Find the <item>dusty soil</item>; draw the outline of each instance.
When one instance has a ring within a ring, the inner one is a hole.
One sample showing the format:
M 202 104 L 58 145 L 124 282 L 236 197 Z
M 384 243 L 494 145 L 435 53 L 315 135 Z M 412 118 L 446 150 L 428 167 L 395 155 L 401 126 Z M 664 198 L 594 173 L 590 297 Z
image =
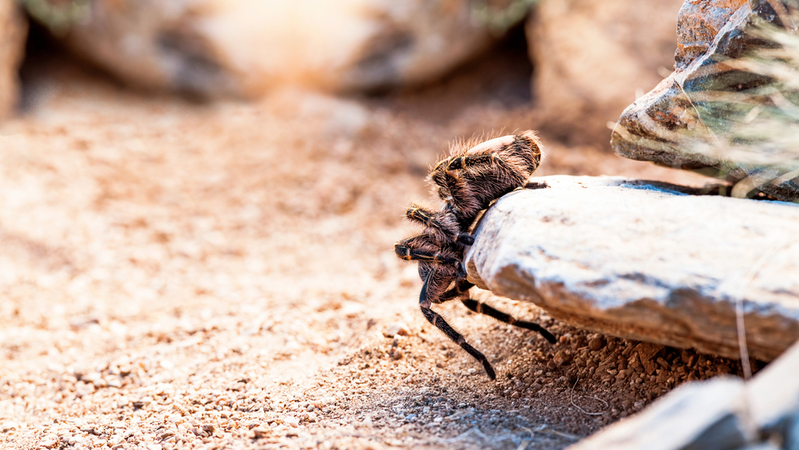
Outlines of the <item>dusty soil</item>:
M 639 409 L 683 381 L 738 371 L 733 361 L 595 335 L 555 321 L 534 306 L 474 293 L 527 319 L 538 319 L 561 339 L 554 347 L 537 335 L 472 314 L 455 304 L 439 308 L 475 346 L 485 352 L 498 370 L 499 380 L 490 383 L 478 364 L 423 319 L 416 305 L 421 284 L 414 265 L 395 258 L 392 243 L 415 230 L 401 218 L 410 201 L 433 200 L 423 179 L 428 169 L 456 138 L 495 131 L 536 128 L 526 74 L 501 61 L 476 64 L 439 85 L 377 98 L 343 99 L 292 91 L 278 92 L 258 104 L 229 101 L 199 103 L 167 95 L 147 95 L 121 87 L 104 77 L 57 59 L 46 61 L 26 80 L 25 114 L 0 126 L 0 441 L 4 448 L 413 448 L 561 448 Z M 619 159 L 600 148 L 566 148 L 551 141 L 540 174 L 609 174 L 696 184 L 697 177 Z M 386 336 L 401 327 L 404 335 Z

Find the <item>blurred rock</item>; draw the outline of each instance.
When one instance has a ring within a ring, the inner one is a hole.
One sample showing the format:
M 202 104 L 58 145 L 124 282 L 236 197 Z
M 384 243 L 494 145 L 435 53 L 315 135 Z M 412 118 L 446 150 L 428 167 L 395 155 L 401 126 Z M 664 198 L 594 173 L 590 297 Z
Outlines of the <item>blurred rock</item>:
M 1 1 L 0 6 L 0 121 L 12 112 L 18 101 L 19 93 L 18 71 L 23 59 L 27 34 L 27 22 L 16 3 L 11 1 Z
M 760 50 L 779 48 L 776 43 L 765 40 L 757 25 L 767 22 L 781 26 L 780 17 L 784 12 L 776 12 L 767 0 L 714 0 L 705 2 L 686 1 L 678 17 L 678 43 L 676 55 L 676 70 L 649 93 L 638 99 L 624 110 L 612 134 L 611 144 L 616 153 L 627 158 L 654 162 L 671 167 L 693 170 L 703 169 L 705 173 L 738 182 L 746 180 L 733 188 L 733 197 L 751 196 L 759 190 L 782 200 L 791 201 L 799 199 L 799 180 L 794 172 L 799 161 L 793 140 L 789 145 L 792 154 L 786 156 L 783 138 L 796 136 L 796 132 L 789 127 L 796 119 L 779 119 L 780 112 L 786 108 L 776 94 L 790 106 L 799 93 L 794 89 L 789 95 L 778 80 L 749 70 L 739 70 L 749 56 Z M 796 72 L 794 66 L 779 65 L 775 71 Z M 763 65 L 761 70 L 775 69 Z
M 673 65 L 676 19 L 682 0 L 669 0 L 642 2 L 631 0 L 542 0 L 527 24 L 528 43 L 535 71 L 533 91 L 544 117 L 542 128 L 575 142 L 607 143 L 609 121 L 615 121 L 627 105 L 636 98 L 636 91 L 642 93 L 656 85 Z
M 744 450 L 799 449 L 798 423 L 799 419 L 799 360 L 799 344 L 795 344 L 791 349 L 759 373 L 748 384 L 739 379 L 721 378 L 703 382 L 688 383 L 676 389 L 635 416 L 617 423 L 568 448 L 570 450 L 590 449 L 603 450 L 678 450 L 690 449 L 717 450 Z
M 752 439 L 754 430 L 750 430 L 744 417 L 746 410 L 746 398 L 744 394 L 744 383 L 738 379 L 726 378 L 703 382 L 689 383 L 678 388 L 633 417 L 615 424 L 572 446 L 568 450 L 592 449 L 635 450 L 675 450 L 682 449 L 727 450 L 742 447 Z
M 748 386 L 751 416 L 758 429 L 765 435 L 780 435 L 785 448 L 793 450 L 799 448 L 799 375 L 799 344 L 795 344 L 789 351 L 757 374 Z
M 630 181 L 621 178 L 552 176 L 535 179 L 548 184 L 550 188 L 522 190 L 506 195 L 487 211 L 477 231 L 475 243 L 464 257 L 470 280 L 498 295 L 536 303 L 556 318 L 578 326 L 614 336 L 697 350 L 733 358 L 739 357 L 735 311 L 736 301 L 742 298 L 749 354 L 761 360 L 772 360 L 799 338 L 799 276 L 799 236 L 795 233 L 799 217 L 799 205 L 683 194 L 691 189 L 656 182 Z
M 150 88 L 178 90 L 206 96 L 229 95 L 250 97 L 260 95 L 276 85 L 288 84 L 339 91 L 366 91 L 427 81 L 440 76 L 461 62 L 487 48 L 493 39 L 496 24 L 481 24 L 474 14 L 474 3 L 467 0 L 393 2 L 389 0 L 350 0 L 331 2 L 300 0 L 285 2 L 254 0 L 175 0 L 168 2 L 149 0 L 92 0 L 87 13 L 73 22 L 63 39 L 70 48 L 128 82 Z

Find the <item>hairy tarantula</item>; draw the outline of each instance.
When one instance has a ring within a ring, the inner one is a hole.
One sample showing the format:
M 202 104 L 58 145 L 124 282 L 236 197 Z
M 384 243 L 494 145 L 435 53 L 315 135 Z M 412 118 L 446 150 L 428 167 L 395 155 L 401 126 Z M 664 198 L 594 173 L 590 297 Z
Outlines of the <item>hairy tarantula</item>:
M 486 304 L 470 298 L 468 291 L 474 285 L 467 280 L 463 263 L 464 247 L 473 244 L 474 239 L 467 231 L 481 211 L 487 208 L 492 201 L 522 186 L 540 164 L 542 145 L 533 131 L 526 131 L 518 135 L 510 135 L 492 139 L 470 148 L 465 144 L 452 148 L 450 157 L 439 162 L 431 171 L 430 178 L 444 203 L 443 207 L 437 212 L 412 204 L 406 212 L 407 218 L 424 226 L 423 232 L 394 244 L 398 258 L 419 261 L 419 274 L 424 282 L 418 303 L 425 318 L 481 363 L 490 379 L 496 379 L 496 373 L 485 355 L 473 347 L 437 313 L 431 309 L 432 305 L 458 298 L 470 310 L 522 328 L 537 331 L 551 343 L 555 342 L 554 336 L 536 323 L 519 320 Z

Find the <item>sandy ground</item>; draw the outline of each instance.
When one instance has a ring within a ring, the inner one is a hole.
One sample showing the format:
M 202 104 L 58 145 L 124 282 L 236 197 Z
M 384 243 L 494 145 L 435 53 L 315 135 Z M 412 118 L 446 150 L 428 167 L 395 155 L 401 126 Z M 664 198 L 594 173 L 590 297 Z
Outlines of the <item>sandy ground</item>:
M 645 357 L 637 343 L 594 335 L 557 322 L 533 306 L 474 293 L 527 319 L 538 319 L 561 339 L 550 346 L 540 336 L 467 313 L 463 307 L 448 304 L 440 309 L 498 368 L 498 381 L 489 382 L 478 364 L 423 319 L 416 304 L 421 284 L 414 265 L 395 258 L 392 244 L 415 230 L 401 218 L 408 202 L 423 200 L 434 203 L 423 176 L 454 139 L 492 131 L 536 128 L 524 73 L 495 80 L 493 62 L 420 91 L 357 100 L 285 90 L 257 103 L 234 102 L 198 103 L 171 96 L 152 96 L 126 89 L 101 76 L 56 60 L 26 81 L 26 113 L 0 126 L 0 441 L 2 448 L 436 448 L 561 448 L 644 406 L 680 382 L 738 370 L 732 362 L 667 348 Z M 623 161 L 597 148 L 567 148 L 551 142 L 540 174 L 622 175 L 695 183 L 697 178 L 642 163 Z M 393 325 L 408 332 L 386 337 Z

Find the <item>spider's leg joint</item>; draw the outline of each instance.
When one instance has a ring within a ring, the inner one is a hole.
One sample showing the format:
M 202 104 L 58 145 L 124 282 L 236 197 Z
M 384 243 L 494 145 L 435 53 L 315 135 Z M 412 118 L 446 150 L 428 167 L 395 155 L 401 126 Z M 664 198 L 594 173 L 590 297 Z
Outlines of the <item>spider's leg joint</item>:
M 458 242 L 464 245 L 473 245 L 474 241 L 475 241 L 474 237 L 470 235 L 467 233 L 460 233 L 457 237 L 457 242 Z

